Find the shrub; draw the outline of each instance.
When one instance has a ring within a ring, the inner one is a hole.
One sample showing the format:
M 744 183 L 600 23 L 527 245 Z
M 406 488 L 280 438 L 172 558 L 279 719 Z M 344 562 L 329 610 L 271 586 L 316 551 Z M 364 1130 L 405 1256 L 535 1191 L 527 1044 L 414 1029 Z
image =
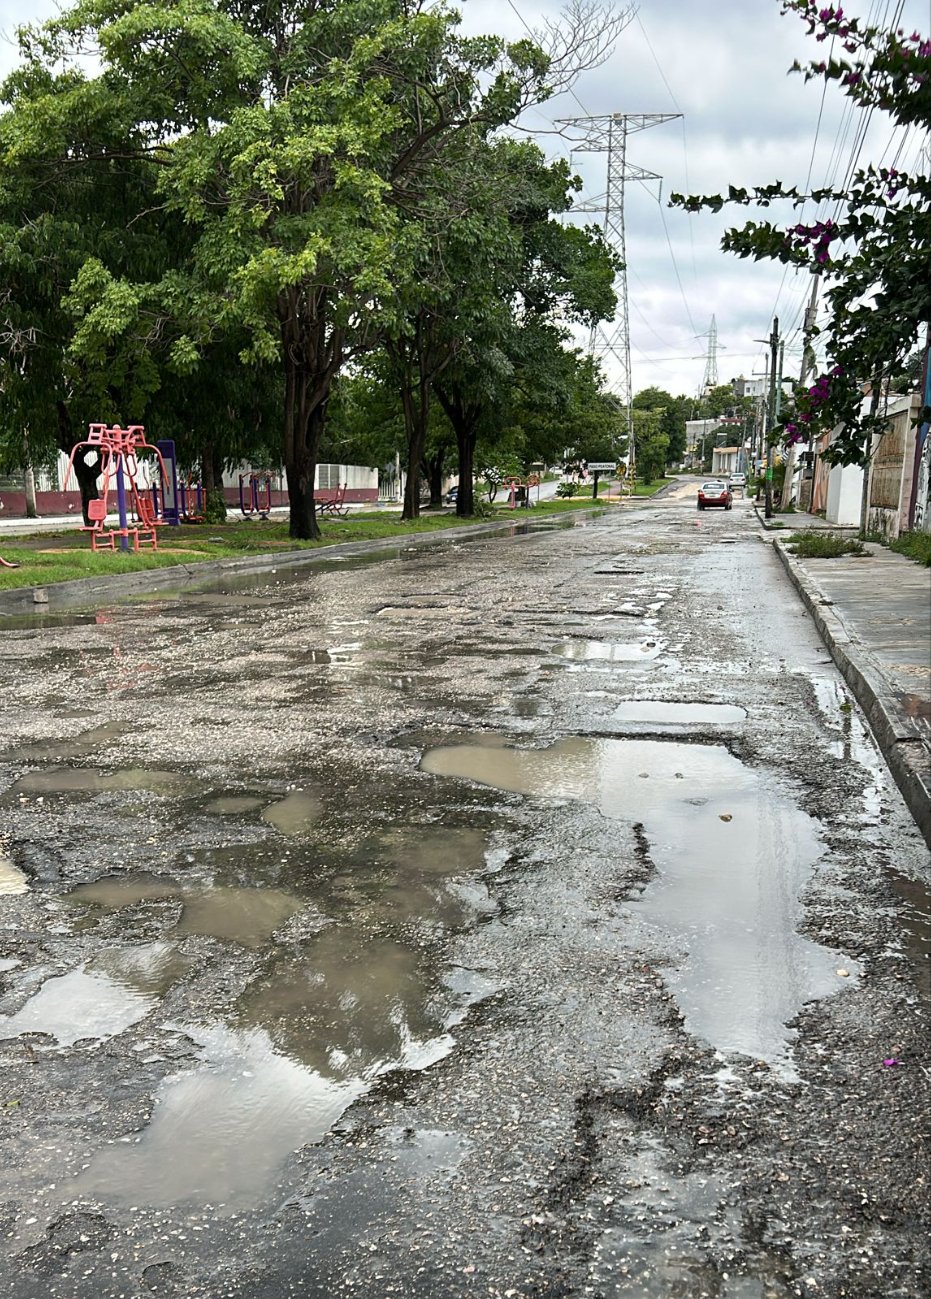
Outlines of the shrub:
M 868 553 L 860 540 L 813 532 L 795 533 L 787 539 L 792 554 L 805 558 L 834 558 L 846 556 L 863 556 Z
M 931 567 L 931 533 L 917 532 L 908 532 L 902 534 L 890 544 L 890 549 L 904 555 L 925 566 Z
M 556 489 L 556 496 L 560 498 L 570 498 L 576 496 L 579 490 L 579 485 L 571 481 L 567 481 L 559 484 Z

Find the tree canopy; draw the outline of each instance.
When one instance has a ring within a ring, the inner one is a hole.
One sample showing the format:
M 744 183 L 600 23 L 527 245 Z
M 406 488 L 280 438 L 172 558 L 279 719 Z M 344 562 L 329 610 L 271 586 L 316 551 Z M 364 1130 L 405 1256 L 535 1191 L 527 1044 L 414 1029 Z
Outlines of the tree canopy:
M 21 63 L 2 88 L 0 130 L 0 403 L 8 462 L 22 455 L 15 438 L 29 435 L 33 453 L 70 448 L 90 419 L 157 420 L 160 434 L 174 433 L 195 457 L 198 439 L 212 461 L 271 446 L 269 412 L 278 406 L 277 460 L 286 466 L 294 537 L 317 535 L 313 487 L 333 386 L 344 365 L 357 369 L 377 347 L 392 364 L 399 395 L 423 388 L 424 337 L 440 358 L 429 384 L 455 359 L 501 343 L 526 318 L 613 311 L 611 260 L 593 232 L 562 230 L 549 214 L 565 209 L 570 178 L 564 163 L 548 167 L 535 147 L 500 134 L 528 104 L 541 100 L 603 54 L 631 13 L 587 0 L 571 0 L 564 23 L 552 24 L 540 40 L 463 36 L 454 11 L 398 0 L 290 0 L 272 7 L 234 0 L 80 0 L 56 19 L 19 32 Z M 425 406 L 411 453 L 415 483 L 430 411 Z M 462 328 L 486 309 L 488 329 Z M 416 421 L 408 402 L 408 441 Z

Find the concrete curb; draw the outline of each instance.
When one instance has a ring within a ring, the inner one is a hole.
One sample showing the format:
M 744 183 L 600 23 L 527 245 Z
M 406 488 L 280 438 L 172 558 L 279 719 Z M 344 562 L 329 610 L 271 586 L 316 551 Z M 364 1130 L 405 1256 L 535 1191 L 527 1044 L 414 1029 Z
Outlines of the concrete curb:
M 919 729 L 901 710 L 894 690 L 870 651 L 850 632 L 839 613 L 816 584 L 800 567 L 781 540 L 774 538 L 773 545 L 791 581 L 814 620 L 823 641 L 865 715 L 881 750 L 911 813 L 930 848 L 931 846 L 931 755 Z
M 479 537 L 506 533 L 513 528 L 534 521 L 531 516 L 438 530 L 433 532 L 326 545 L 313 550 L 287 551 L 257 555 L 239 559 L 206 560 L 193 564 L 180 564 L 131 573 L 108 575 L 51 584 L 46 587 L 32 585 L 0 591 L 0 631 L 3 616 L 37 616 L 57 610 L 82 608 L 102 602 L 122 600 L 169 588 L 195 589 L 197 585 L 244 575 L 295 569 L 325 563 L 335 558 L 372 555 L 395 549 L 409 549 L 455 539 L 466 541 Z M 600 506 L 578 511 L 570 515 L 553 515 L 548 518 L 570 522 L 601 516 L 607 507 Z

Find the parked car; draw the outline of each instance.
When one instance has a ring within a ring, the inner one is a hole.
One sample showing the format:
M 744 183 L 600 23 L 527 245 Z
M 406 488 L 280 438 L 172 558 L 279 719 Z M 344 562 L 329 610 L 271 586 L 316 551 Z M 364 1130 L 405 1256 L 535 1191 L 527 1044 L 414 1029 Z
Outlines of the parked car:
M 747 477 L 745 473 L 741 472 L 735 472 L 728 475 L 728 483 L 731 488 L 738 487 L 745 490 L 747 483 Z
M 447 504 L 456 504 L 458 497 L 458 483 L 448 489 L 445 496 L 445 500 Z
M 732 494 L 728 485 L 721 481 L 707 481 L 699 488 L 697 506 L 698 510 L 719 506 L 729 511 L 732 507 Z

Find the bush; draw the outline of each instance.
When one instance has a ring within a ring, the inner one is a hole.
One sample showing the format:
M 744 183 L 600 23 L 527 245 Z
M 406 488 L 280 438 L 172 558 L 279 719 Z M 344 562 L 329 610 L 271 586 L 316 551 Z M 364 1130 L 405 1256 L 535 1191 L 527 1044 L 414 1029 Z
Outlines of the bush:
M 858 540 L 822 533 L 806 532 L 793 535 L 787 539 L 792 554 L 805 558 L 834 558 L 846 556 L 863 556 L 867 553 L 862 543 Z
M 473 508 L 472 517 L 478 519 L 490 519 L 498 517 L 498 512 L 494 506 L 490 501 L 482 500 L 476 494 L 473 500 Z
M 560 498 L 571 498 L 577 495 L 579 491 L 579 486 L 576 482 L 568 481 L 559 484 L 556 489 L 556 496 Z
M 931 567 L 931 533 L 917 532 L 910 532 L 902 534 L 890 544 L 890 549 L 904 555 L 925 566 Z
M 205 522 L 212 523 L 222 523 L 226 521 L 227 515 L 227 508 L 222 489 L 219 487 L 206 493 L 204 513 Z

